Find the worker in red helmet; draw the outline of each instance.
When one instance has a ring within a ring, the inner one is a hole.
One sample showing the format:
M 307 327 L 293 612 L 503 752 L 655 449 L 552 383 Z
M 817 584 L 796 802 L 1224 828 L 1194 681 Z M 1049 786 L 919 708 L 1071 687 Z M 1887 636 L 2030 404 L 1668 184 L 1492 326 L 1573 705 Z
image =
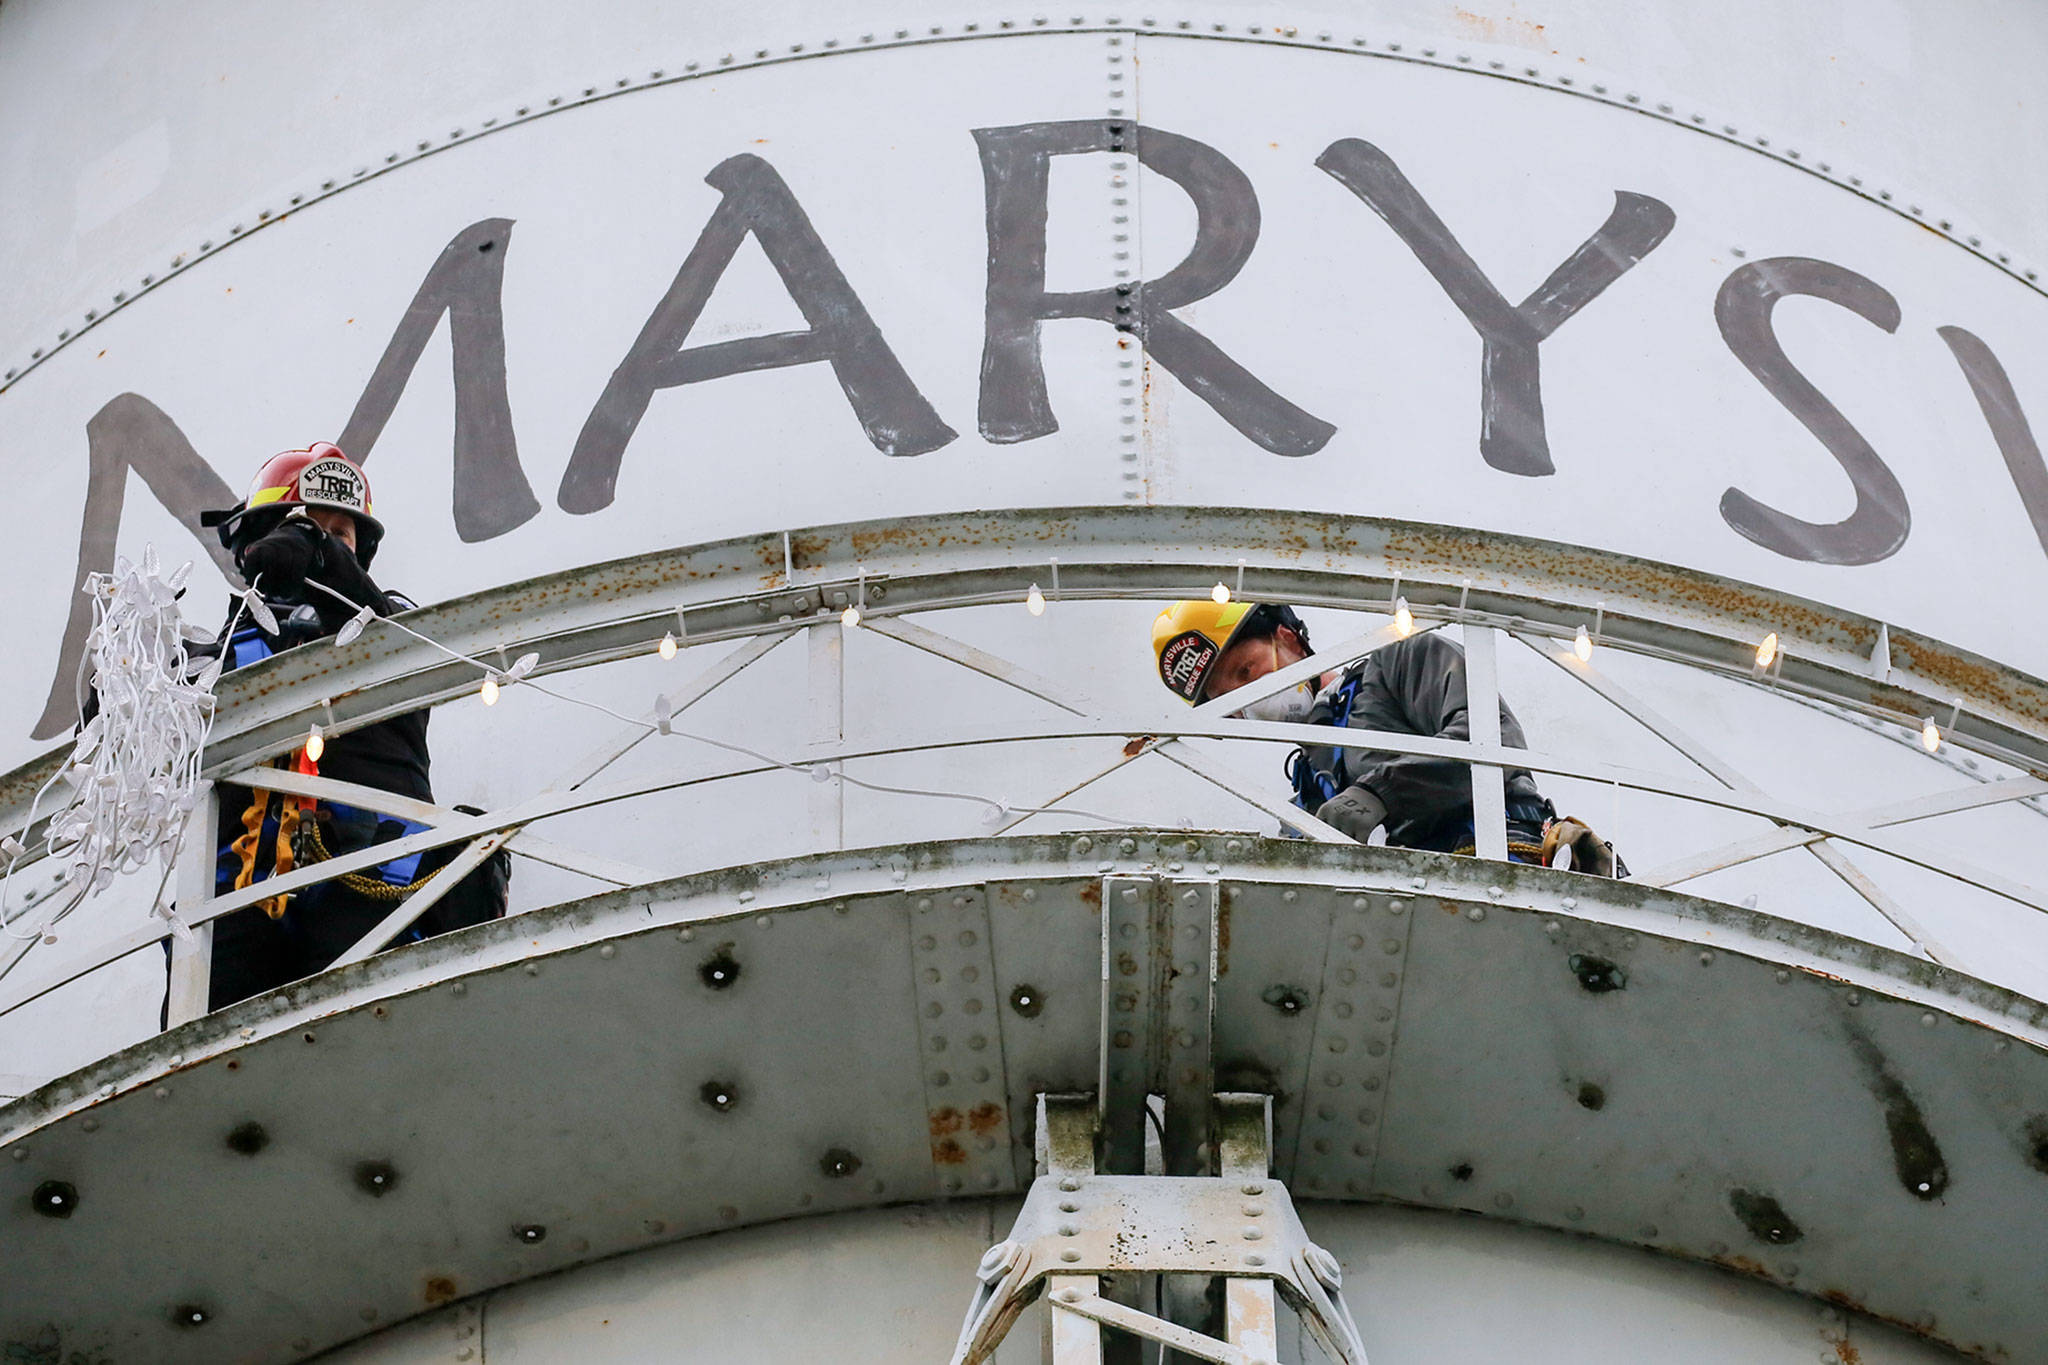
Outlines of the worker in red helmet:
M 324 442 L 275 455 L 262 465 L 245 498 L 233 508 L 203 513 L 201 523 L 216 530 L 243 577 L 272 610 L 275 632 L 235 610 L 216 645 L 194 649 L 195 655 L 221 654 L 227 669 L 250 665 L 281 651 L 332 635 L 364 606 L 383 617 L 416 605 L 378 587 L 367 570 L 384 535 L 363 470 L 336 446 Z M 212 1010 L 322 970 L 367 933 L 453 856 L 459 845 L 401 858 L 216 918 L 209 1005 Z M 287 871 L 421 831 L 424 824 L 354 805 L 244 788 L 221 788 L 216 894 L 241 889 Z M 325 739 L 317 756 L 301 748 L 279 764 L 428 803 L 433 802 L 425 710 L 391 718 Z M 400 941 L 425 937 L 503 914 L 510 864 L 502 850 L 428 910 Z

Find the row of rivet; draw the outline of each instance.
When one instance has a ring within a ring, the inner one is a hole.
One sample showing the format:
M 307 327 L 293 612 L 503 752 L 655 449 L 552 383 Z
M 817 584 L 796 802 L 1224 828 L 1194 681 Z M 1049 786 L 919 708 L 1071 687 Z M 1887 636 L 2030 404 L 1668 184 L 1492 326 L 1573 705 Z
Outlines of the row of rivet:
M 1111 1173 L 1135 1174 L 1144 1171 L 1145 1109 L 1153 1078 L 1153 1048 L 1157 1029 L 1155 992 L 1161 972 L 1155 962 L 1153 920 L 1159 884 L 1147 876 L 1106 876 L 1101 883 L 1103 1009 L 1106 1031 L 1100 1107 L 1103 1117 L 1104 1169 Z
M 864 32 L 853 47 L 834 37 L 813 46 L 799 41 L 781 49 L 757 48 L 751 58 L 726 52 L 710 67 L 691 59 L 677 73 L 657 67 L 644 78 L 626 77 L 582 88 L 580 96 L 551 96 L 542 104 L 520 104 L 509 117 L 484 117 L 474 128 L 456 127 L 443 139 L 418 139 L 412 150 L 386 152 L 381 165 L 359 164 L 347 176 L 324 179 L 317 190 L 290 194 L 284 210 L 258 209 L 253 226 L 235 222 L 219 240 L 205 239 L 195 251 L 174 254 L 165 274 L 145 273 L 134 291 L 116 290 L 109 308 L 85 310 L 83 327 L 59 329 L 55 344 L 33 349 L 27 362 L 0 373 L 0 393 L 110 315 L 238 239 L 289 216 L 294 211 L 404 165 L 542 116 L 640 90 L 658 88 L 736 68 L 751 68 L 839 52 L 1022 34 L 1054 28 L 1048 15 L 1024 21 L 1001 19 L 992 26 L 969 22 L 950 34 L 944 25 L 931 25 L 923 35 L 898 28 L 891 39 Z M 1648 101 L 1634 91 L 1615 96 L 1605 83 L 1585 82 L 1576 74 L 1547 75 L 1533 65 L 1513 68 L 1504 60 L 1477 61 L 1467 52 L 1440 57 L 1438 48 L 1387 41 L 1376 47 L 1363 35 L 1341 44 L 1331 31 L 1318 32 L 1311 42 L 1293 26 L 1246 25 L 1241 38 L 1222 22 L 1212 22 L 1206 34 L 1191 20 L 1175 20 L 1170 29 L 1155 18 L 1142 18 L 1135 27 L 1115 16 L 1093 23 L 1083 16 L 1071 16 L 1066 31 L 1106 29 L 1133 35 L 1152 29 L 1163 35 L 1194 37 L 1218 36 L 1365 55 L 1481 74 L 1572 95 L 1668 122 L 1755 151 L 1825 180 L 1926 227 L 2041 293 L 2040 270 L 2013 266 L 2009 252 L 1985 247 L 1981 235 L 1956 230 L 1953 218 L 1937 215 L 1930 221 L 1922 204 L 1900 205 L 1893 190 L 1869 187 L 1862 176 L 1837 172 L 1829 161 L 1809 159 L 1799 149 L 1778 147 L 1768 135 L 1744 136 L 1736 125 L 1699 112 L 1682 115 L 1670 101 Z
M 987 897 L 982 888 L 961 888 L 914 896 L 908 917 L 915 1005 L 934 1178 L 941 1192 L 949 1194 L 997 1189 L 1014 1176 L 1007 1088 Z
M 1371 1191 L 1398 1019 L 1400 995 L 1413 915 L 1406 896 L 1340 892 L 1333 902 L 1323 977 L 1303 1090 L 1294 1170 L 1296 1183 L 1311 1194 L 1342 1192 L 1357 1196 Z
M 1112 32 L 1106 36 L 1108 88 L 1106 133 L 1109 152 L 1110 227 L 1112 271 L 1116 290 L 1114 341 L 1117 351 L 1117 422 L 1122 499 L 1137 502 L 1144 494 L 1141 440 L 1145 426 L 1139 402 L 1138 359 L 1142 357 L 1141 331 L 1136 314 L 1138 301 L 1132 281 L 1132 222 L 1142 216 L 1132 208 L 1139 192 L 1140 178 L 1135 172 L 1125 116 L 1127 104 L 1136 105 L 1125 89 L 1126 70 L 1135 64 L 1126 60 L 1124 33 Z

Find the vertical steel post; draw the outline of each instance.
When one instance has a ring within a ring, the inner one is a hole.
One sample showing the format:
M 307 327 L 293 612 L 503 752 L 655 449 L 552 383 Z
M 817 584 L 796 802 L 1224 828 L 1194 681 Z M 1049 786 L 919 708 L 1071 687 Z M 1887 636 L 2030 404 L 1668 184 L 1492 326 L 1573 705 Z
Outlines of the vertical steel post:
M 809 651 L 809 685 L 812 714 L 811 741 L 820 748 L 838 745 L 844 738 L 843 628 L 835 615 L 807 628 Z M 814 785 L 809 797 L 813 848 L 834 849 L 844 847 L 844 785 L 839 776 L 841 765 L 833 764 L 831 779 Z
M 193 913 L 213 897 L 218 823 L 218 794 L 213 782 L 201 779 L 194 792 L 195 799 L 175 870 L 175 906 L 179 912 Z M 192 927 L 188 936 L 172 935 L 166 1022 L 171 1029 L 208 1013 L 214 923 L 210 921 Z
M 1474 743 L 1498 747 L 1501 742 L 1496 641 L 1499 633 L 1493 628 L 1468 624 L 1461 627 L 1464 639 L 1468 693 L 1469 736 Z M 1505 772 L 1500 766 L 1474 762 L 1471 767 L 1476 854 L 1481 857 L 1502 862 L 1508 858 L 1505 801 Z
M 1155 920 L 1159 883 L 1147 876 L 1105 876 L 1101 883 L 1102 939 L 1099 1068 L 1097 1099 L 1101 1144 L 1101 1169 L 1109 1174 L 1144 1174 L 1147 1096 L 1153 1079 L 1159 1016 L 1163 1011 L 1157 983 L 1162 974 L 1155 962 Z
M 1071 1188 L 1080 1189 L 1079 1182 L 1096 1173 L 1096 1114 L 1087 1098 L 1039 1095 L 1036 1118 L 1036 1151 L 1040 1173 L 1072 1182 Z M 1105 1365 L 1100 1325 L 1093 1319 L 1061 1306 L 1063 1299 L 1093 1299 L 1100 1290 L 1100 1278 L 1094 1274 L 1047 1275 L 1043 1294 L 1047 1309 L 1044 1342 L 1045 1365 Z
M 1218 1175 L 1226 1179 L 1239 1181 L 1249 1209 L 1254 1207 L 1270 1176 L 1271 1128 L 1271 1097 L 1252 1094 L 1220 1094 L 1215 1097 Z M 1270 1278 L 1233 1275 L 1225 1278 L 1225 1340 L 1243 1350 L 1253 1365 L 1275 1365 L 1278 1342 L 1274 1284 Z
M 1165 1035 L 1163 1091 L 1166 1107 L 1162 1145 L 1165 1174 L 1173 1176 L 1205 1176 L 1213 1166 L 1212 1118 L 1213 1072 L 1212 1039 L 1215 1007 L 1216 953 L 1220 887 L 1216 881 L 1169 881 L 1163 887 L 1170 899 L 1167 920 L 1168 935 L 1161 948 L 1169 971 L 1160 1022 Z

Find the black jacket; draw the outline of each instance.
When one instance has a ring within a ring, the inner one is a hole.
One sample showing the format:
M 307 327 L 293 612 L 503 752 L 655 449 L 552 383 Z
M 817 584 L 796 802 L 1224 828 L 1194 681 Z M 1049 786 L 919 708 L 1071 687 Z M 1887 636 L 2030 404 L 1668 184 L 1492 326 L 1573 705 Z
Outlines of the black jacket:
M 1309 724 L 1337 724 L 1334 704 L 1345 683 L 1355 678 L 1358 684 L 1347 723 L 1349 727 L 1465 741 L 1470 739 L 1465 655 L 1459 645 L 1431 631 L 1383 646 L 1349 669 L 1338 687 L 1325 690 L 1307 719 Z M 1386 806 L 1388 843 L 1406 847 L 1431 846 L 1447 833 L 1473 824 L 1471 769 L 1463 760 L 1324 746 L 1305 748 L 1304 762 L 1332 778 L 1337 790 L 1361 784 Z M 1508 769 L 1505 792 L 1509 803 L 1543 801 L 1528 769 Z M 1502 740 L 1507 747 L 1527 748 L 1524 732 L 1503 699 L 1499 709 Z
M 319 767 L 324 776 L 431 802 L 430 761 L 426 735 L 429 711 L 423 710 L 388 719 L 327 739 Z M 214 645 L 194 648 L 191 655 L 203 659 L 225 650 L 227 670 L 248 664 L 263 655 L 247 637 L 254 630 L 271 653 L 333 635 L 354 613 L 352 609 L 301 580 L 272 584 L 266 579 L 261 594 L 279 620 L 280 632 L 274 636 L 261 631 L 244 611 L 236 633 L 245 639 L 241 650 L 224 637 Z M 303 518 L 290 518 L 266 536 L 298 536 L 310 540 L 315 553 L 307 575 L 383 616 L 413 607 L 404 597 L 386 593 L 374 583 L 349 549 Z M 224 822 L 235 802 L 231 797 L 221 802 Z

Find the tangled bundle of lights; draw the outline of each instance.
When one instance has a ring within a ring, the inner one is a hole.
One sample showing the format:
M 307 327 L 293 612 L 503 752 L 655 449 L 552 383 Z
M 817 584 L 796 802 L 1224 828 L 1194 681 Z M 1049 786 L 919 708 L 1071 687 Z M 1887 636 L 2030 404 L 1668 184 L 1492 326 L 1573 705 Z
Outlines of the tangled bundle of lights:
M 160 861 L 163 868 L 154 908 L 169 917 L 164 895 L 194 804 L 203 748 L 213 722 L 219 657 L 194 678 L 187 646 L 214 638 L 183 620 L 178 603 L 192 568 L 190 561 L 165 576 L 152 545 L 138 564 L 121 557 L 112 572 L 89 574 L 83 590 L 93 603 L 94 615 L 79 679 L 80 714 L 85 715 L 88 694 L 97 702 L 94 714 L 83 724 L 68 761 L 37 791 L 28 826 L 33 829 L 42 804 L 61 780 L 70 786 L 70 802 L 50 818 L 40 841 L 47 856 L 63 865 L 52 904 L 38 917 L 41 932 L 120 876 Z M 0 881 L 0 926 L 16 937 L 30 937 L 11 924 L 14 867 L 30 850 L 11 835 L 0 845 L 7 867 Z M 270 614 L 250 590 L 243 607 L 265 618 Z

